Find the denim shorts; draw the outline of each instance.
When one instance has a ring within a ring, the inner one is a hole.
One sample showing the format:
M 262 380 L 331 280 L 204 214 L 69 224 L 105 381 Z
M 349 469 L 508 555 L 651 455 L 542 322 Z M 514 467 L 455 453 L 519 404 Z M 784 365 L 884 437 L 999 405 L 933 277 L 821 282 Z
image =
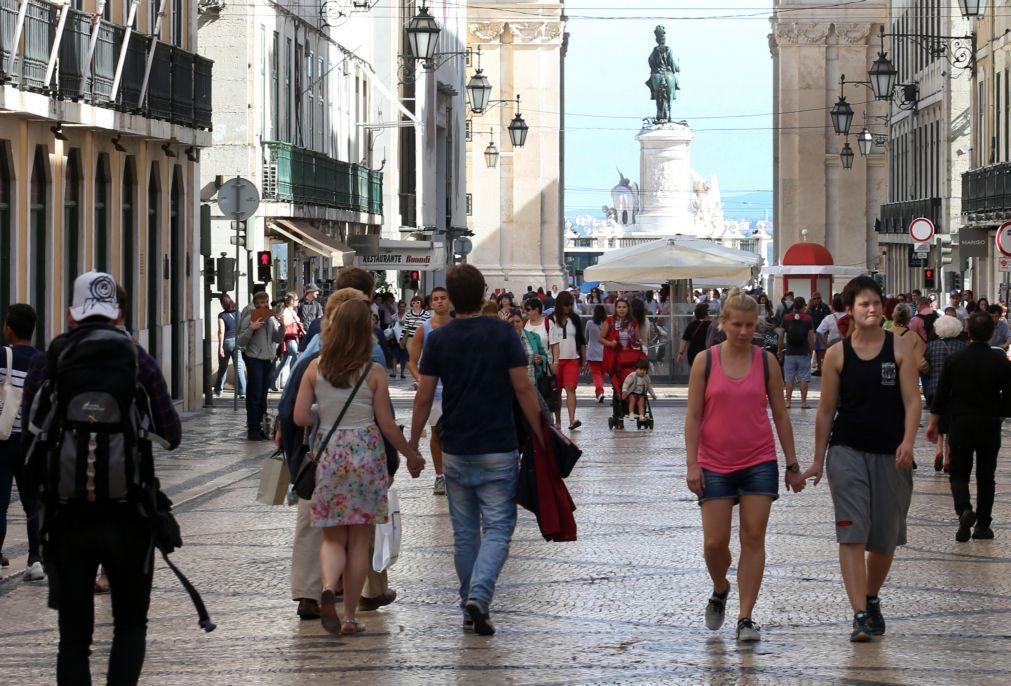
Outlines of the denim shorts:
M 795 381 L 802 382 L 809 382 L 811 379 L 811 362 L 810 355 L 786 355 L 784 358 L 784 367 L 783 369 L 785 381 L 790 384 Z
M 774 500 L 778 499 L 779 474 L 777 460 L 770 460 L 747 468 L 727 473 L 719 473 L 703 468 L 704 483 L 702 496 L 698 498 L 699 505 L 706 500 L 723 499 L 733 499 L 735 505 L 739 502 L 742 495 L 762 495 L 769 496 Z

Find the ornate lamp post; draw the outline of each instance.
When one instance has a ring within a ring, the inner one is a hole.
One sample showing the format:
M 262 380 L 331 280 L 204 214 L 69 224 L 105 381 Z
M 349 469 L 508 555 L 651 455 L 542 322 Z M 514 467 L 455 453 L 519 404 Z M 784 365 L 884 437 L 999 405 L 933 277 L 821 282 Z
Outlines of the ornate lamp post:
M 518 93 L 515 100 L 516 104 L 516 112 L 514 117 L 508 128 L 511 141 L 513 147 L 522 147 L 525 143 L 528 133 L 528 126 L 519 112 L 520 97 Z
M 439 35 L 441 30 L 435 20 L 429 13 L 427 6 L 423 4 L 416 16 L 409 21 L 405 29 L 408 37 L 408 41 L 411 52 L 415 60 L 419 60 L 427 63 L 431 62 L 435 54 Z
M 843 169 L 851 169 L 853 165 L 855 155 L 847 139 L 840 153 L 840 157 Z
M 848 103 L 843 95 L 840 95 L 839 99 L 830 112 L 834 132 L 838 135 L 848 135 L 850 130 L 854 115 L 853 109 Z

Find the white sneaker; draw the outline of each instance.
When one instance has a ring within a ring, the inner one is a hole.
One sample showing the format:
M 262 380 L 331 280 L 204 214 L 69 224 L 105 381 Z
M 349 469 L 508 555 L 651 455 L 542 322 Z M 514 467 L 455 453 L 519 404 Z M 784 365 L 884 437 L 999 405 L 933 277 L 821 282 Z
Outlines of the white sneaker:
M 44 580 L 46 576 L 41 562 L 36 561 L 26 567 L 23 577 L 25 581 L 37 581 Z

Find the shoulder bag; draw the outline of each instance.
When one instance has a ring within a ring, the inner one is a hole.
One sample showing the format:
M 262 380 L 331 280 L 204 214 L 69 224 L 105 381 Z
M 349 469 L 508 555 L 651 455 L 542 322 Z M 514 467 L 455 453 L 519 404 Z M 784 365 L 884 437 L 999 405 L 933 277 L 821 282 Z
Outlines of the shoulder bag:
M 334 423 L 318 447 L 314 456 L 307 452 L 303 457 L 293 484 L 294 489 L 300 498 L 307 500 L 311 499 L 316 483 L 316 467 L 324 449 L 343 418 L 347 410 L 372 367 L 370 363 L 363 372 L 357 382 Z
M 8 440 L 12 433 L 14 424 L 20 410 L 22 394 L 22 389 L 15 387 L 12 376 L 13 368 L 13 350 L 10 346 L 4 348 L 6 360 L 6 374 L 4 378 L 4 382 L 0 387 L 0 440 Z

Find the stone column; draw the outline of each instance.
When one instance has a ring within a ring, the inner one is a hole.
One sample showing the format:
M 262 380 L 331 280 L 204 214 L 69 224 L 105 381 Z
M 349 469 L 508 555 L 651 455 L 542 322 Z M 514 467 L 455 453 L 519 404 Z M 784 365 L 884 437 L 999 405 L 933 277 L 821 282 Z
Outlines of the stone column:
M 698 235 L 691 207 L 693 189 L 690 148 L 694 135 L 686 125 L 670 123 L 644 128 L 636 137 L 641 146 L 640 163 L 640 178 L 643 209 L 637 219 L 638 230 L 646 232 L 673 235 L 679 233 L 687 235 Z

